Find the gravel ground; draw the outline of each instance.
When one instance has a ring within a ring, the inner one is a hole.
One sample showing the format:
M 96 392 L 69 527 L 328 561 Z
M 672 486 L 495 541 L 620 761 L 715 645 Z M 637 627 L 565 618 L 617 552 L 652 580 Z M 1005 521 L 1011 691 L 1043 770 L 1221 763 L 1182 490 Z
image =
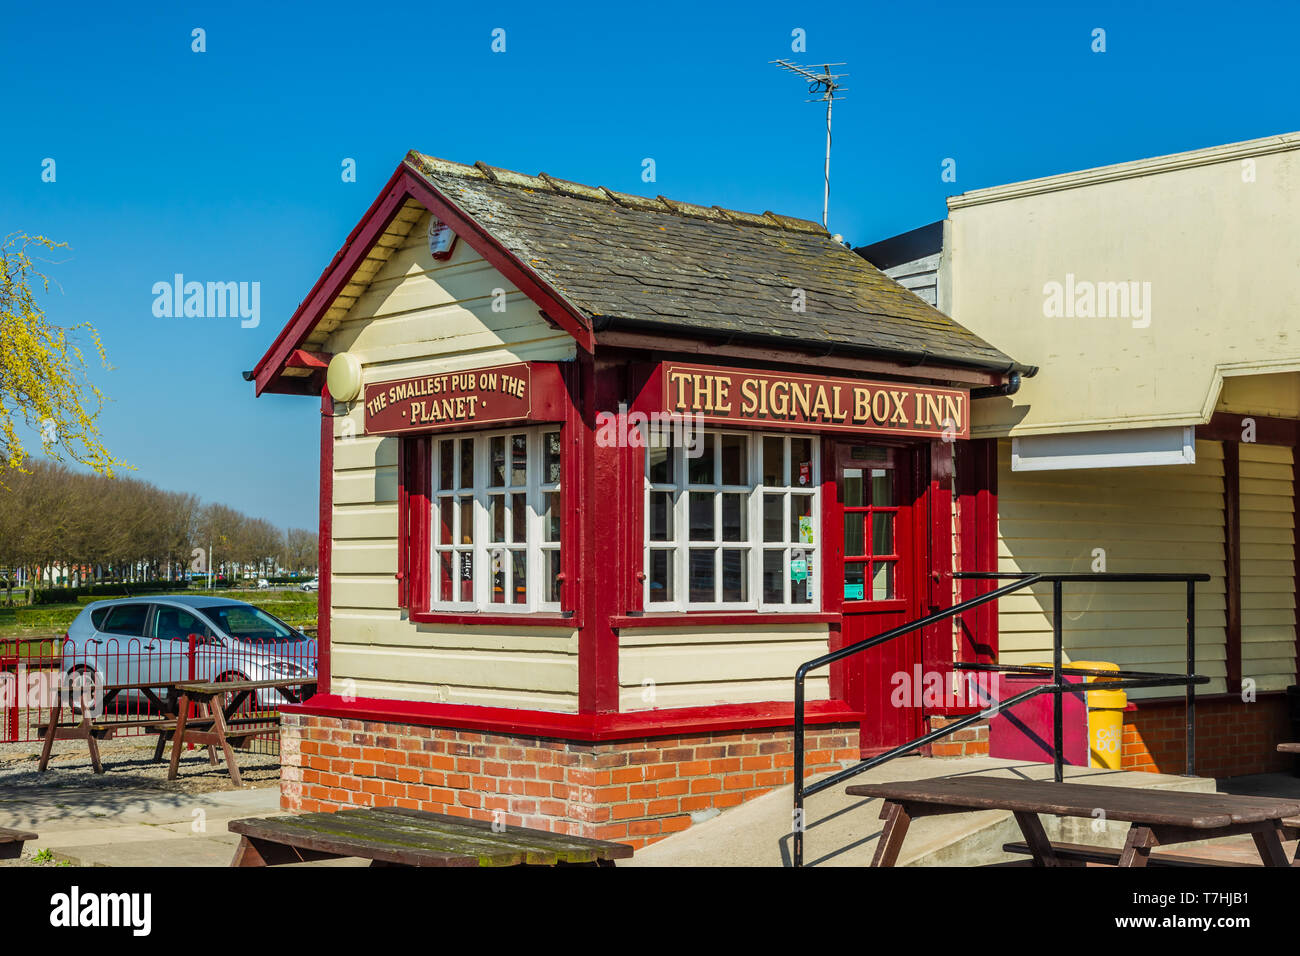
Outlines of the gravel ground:
M 48 791 L 54 800 L 60 788 L 119 787 L 126 782 L 137 787 L 144 785 L 164 792 L 190 794 L 239 789 L 231 781 L 219 751 L 217 766 L 210 766 L 205 748 L 200 747 L 182 752 L 178 778 L 172 782 L 166 779 L 168 763 L 166 758 L 156 763 L 152 760 L 156 737 L 128 737 L 99 741 L 99 750 L 105 773 L 94 774 L 84 741 L 56 741 L 48 770 L 43 774 L 38 772 L 40 742 L 0 743 L 0 796 L 8 787 L 37 788 Z M 277 786 L 279 781 L 279 756 L 236 750 L 241 777 L 246 788 Z

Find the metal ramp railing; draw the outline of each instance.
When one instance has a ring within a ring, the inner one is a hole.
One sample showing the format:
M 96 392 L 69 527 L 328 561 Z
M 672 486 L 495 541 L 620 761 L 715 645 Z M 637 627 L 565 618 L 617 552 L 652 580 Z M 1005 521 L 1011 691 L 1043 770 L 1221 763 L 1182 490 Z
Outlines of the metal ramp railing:
M 1063 676 L 1096 676 L 1109 678 L 1105 690 L 1180 685 L 1185 685 L 1186 737 L 1185 774 L 1194 774 L 1195 752 L 1195 685 L 1209 682 L 1209 677 L 1195 674 L 1195 583 L 1210 581 L 1209 574 L 1145 573 L 1031 573 L 957 572 L 955 578 L 977 580 L 1014 580 L 989 592 L 805 662 L 795 673 L 794 760 L 793 866 L 803 866 L 806 798 L 895 758 L 906 755 L 1040 694 L 1053 693 L 1053 730 L 1054 780 L 1063 782 L 1063 693 L 1087 693 L 1086 684 L 1065 684 Z M 1053 663 L 1051 667 L 953 662 L 953 669 L 979 672 L 1051 674 L 1052 680 L 963 717 L 883 753 L 866 759 L 812 783 L 805 783 L 805 680 L 809 672 L 829 665 L 1042 582 L 1052 584 Z M 1183 583 L 1186 588 L 1186 671 L 1180 674 L 1133 671 L 1108 671 L 1063 667 L 1063 584 L 1084 581 L 1092 583 Z

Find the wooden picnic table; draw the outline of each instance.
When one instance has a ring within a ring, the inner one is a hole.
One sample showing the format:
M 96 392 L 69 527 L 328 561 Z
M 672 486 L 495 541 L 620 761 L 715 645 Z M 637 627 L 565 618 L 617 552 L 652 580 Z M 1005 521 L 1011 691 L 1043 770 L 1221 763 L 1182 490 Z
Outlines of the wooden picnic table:
M 180 755 L 183 744 L 191 743 L 221 748 L 226 759 L 227 770 L 233 783 L 239 787 L 242 783 L 232 748 L 252 738 L 278 730 L 278 719 L 264 718 L 240 718 L 235 715 L 240 707 L 256 690 L 277 689 L 291 700 L 302 701 L 316 688 L 316 679 L 292 678 L 256 681 L 212 681 L 182 682 L 175 685 L 179 696 L 175 729 L 168 732 L 172 733 L 172 750 L 167 779 L 174 780 L 178 776 Z M 190 704 L 206 706 L 209 713 L 207 718 L 190 718 Z M 292 692 L 295 687 L 303 689 L 296 695 Z M 210 760 L 216 760 L 211 749 Z M 226 698 L 222 704 L 216 698 Z
M 60 723 L 64 703 L 61 696 L 52 708 L 48 722 L 37 725 L 43 736 L 42 751 L 38 770 L 43 773 L 47 769 L 55 740 L 85 740 L 95 773 L 104 773 L 96 741 L 111 738 L 120 730 L 143 727 L 147 729 L 175 717 L 174 697 L 168 693 L 160 697 L 155 691 L 170 689 L 173 682 L 142 682 L 94 685 L 101 696 L 99 707 L 102 713 L 123 691 L 135 691 L 144 696 L 157 711 L 157 715 L 119 720 L 95 718 L 83 711 L 81 719 L 70 723 Z M 154 759 L 161 759 L 163 740 L 160 736 Z
M 232 782 L 242 785 L 233 749 L 251 738 L 279 731 L 278 719 L 273 717 L 241 718 L 233 715 L 252 694 L 260 689 L 278 688 L 291 700 L 303 700 L 308 688 L 314 689 L 317 681 L 300 677 L 261 681 L 162 681 L 97 685 L 97 689 L 102 695 L 99 708 L 101 713 L 124 691 L 135 691 L 145 696 L 157 713 L 119 718 L 94 717 L 83 712 L 80 721 L 60 722 L 64 702 L 60 699 L 52 708 L 48 721 L 37 725 L 43 738 L 39 772 L 47 769 L 55 740 L 84 740 L 87 746 L 95 773 L 104 773 L 96 741 L 113 738 L 121 730 L 140 729 L 159 735 L 153 759 L 159 761 L 168 742 L 173 744 L 168 780 L 178 777 L 181 744 L 191 743 L 207 747 L 210 765 L 217 765 L 215 747 L 221 746 Z M 190 716 L 191 705 L 208 707 L 208 716 Z M 222 706 L 212 705 L 216 697 L 230 693 L 231 699 Z M 296 696 L 291 690 L 302 686 L 304 693 Z
M 231 864 L 232 868 L 275 865 L 345 857 L 369 858 L 372 866 L 483 867 L 530 865 L 551 866 L 569 865 L 614 866 L 617 859 L 631 858 L 634 850 L 628 845 L 519 827 L 501 827 L 493 823 L 411 809 L 389 808 L 359 808 L 334 812 L 229 821 L 228 830 L 242 836 Z
M 1047 837 L 1037 814 L 1043 813 L 1066 817 L 1096 818 L 1100 812 L 1106 820 L 1129 823 L 1127 837 L 1116 863 L 1122 867 L 1145 866 L 1153 847 L 1245 834 L 1252 835 L 1264 866 L 1288 866 L 1281 842 L 1287 831 L 1283 819 L 1300 813 L 1300 800 L 1026 780 L 1015 778 L 967 776 L 849 786 L 848 795 L 883 799 L 884 827 L 872 866 L 895 866 L 911 820 L 925 816 L 986 810 L 1011 810 L 1037 866 L 1055 866 L 1073 863 Z

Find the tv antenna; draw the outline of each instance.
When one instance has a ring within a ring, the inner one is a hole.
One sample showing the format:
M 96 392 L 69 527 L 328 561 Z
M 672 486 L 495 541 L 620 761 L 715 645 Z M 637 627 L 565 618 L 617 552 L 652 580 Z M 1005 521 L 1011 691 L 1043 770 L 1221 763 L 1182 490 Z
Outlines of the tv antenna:
M 808 92 L 816 97 L 805 101 L 811 103 L 826 102 L 826 147 L 824 181 L 823 226 L 828 227 L 829 185 L 830 156 L 832 139 L 831 128 L 833 103 L 836 96 L 842 96 L 848 91 L 839 81 L 848 73 L 833 73 L 831 68 L 846 65 L 842 63 L 828 63 L 820 67 L 807 67 L 782 59 L 770 61 L 784 69 L 799 76 L 808 81 Z

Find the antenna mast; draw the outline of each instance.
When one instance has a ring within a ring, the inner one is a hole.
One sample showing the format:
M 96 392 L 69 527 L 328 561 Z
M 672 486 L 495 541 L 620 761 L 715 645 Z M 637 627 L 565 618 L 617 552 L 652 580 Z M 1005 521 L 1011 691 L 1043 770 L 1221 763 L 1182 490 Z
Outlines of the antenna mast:
M 833 73 L 831 68 L 846 65 L 842 63 L 829 63 L 822 66 L 819 73 L 814 71 L 819 68 L 802 66 L 783 59 L 778 59 L 770 62 L 809 81 L 808 92 L 817 97 L 806 101 L 811 103 L 826 102 L 826 146 L 824 180 L 823 225 L 828 228 L 828 220 L 830 168 L 832 108 L 836 96 L 841 96 L 848 91 L 838 81 L 848 73 Z

